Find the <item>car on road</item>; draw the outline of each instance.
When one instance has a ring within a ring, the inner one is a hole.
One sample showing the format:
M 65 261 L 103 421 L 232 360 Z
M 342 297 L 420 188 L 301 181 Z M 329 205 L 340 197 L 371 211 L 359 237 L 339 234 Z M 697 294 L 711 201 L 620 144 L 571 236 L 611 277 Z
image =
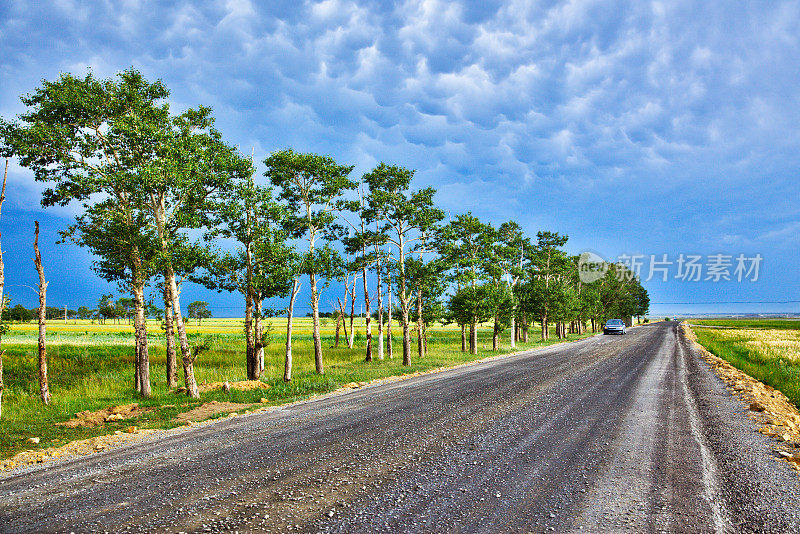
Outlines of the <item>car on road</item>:
M 605 335 L 612 334 L 619 334 L 623 335 L 626 334 L 626 327 L 624 322 L 620 319 L 609 319 L 603 327 L 603 332 Z

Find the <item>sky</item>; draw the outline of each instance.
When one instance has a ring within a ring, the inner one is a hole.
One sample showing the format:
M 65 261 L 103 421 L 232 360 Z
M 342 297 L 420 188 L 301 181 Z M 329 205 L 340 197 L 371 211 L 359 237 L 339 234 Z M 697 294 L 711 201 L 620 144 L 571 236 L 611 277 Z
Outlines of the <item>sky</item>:
M 0 116 L 9 119 L 24 111 L 19 97 L 64 72 L 108 77 L 133 66 L 151 80 L 162 79 L 171 91 L 170 104 L 175 112 L 199 105 L 211 106 L 224 138 L 260 160 L 281 147 L 326 154 L 355 167 L 356 178 L 382 161 L 416 169 L 413 188 L 436 187 L 436 202 L 452 215 L 468 211 L 495 224 L 514 219 L 532 236 L 541 229 L 568 234 L 567 251 L 576 254 L 589 250 L 609 260 L 627 256 L 642 262 L 642 279 L 651 296 L 653 314 L 764 312 L 800 312 L 800 179 L 800 90 L 800 3 L 793 1 L 624 1 L 606 0 L 467 2 L 429 0 L 398 2 L 307 1 L 149 2 L 84 2 L 58 1 L 0 3 Z M 42 186 L 12 160 L 0 225 L 6 270 L 6 290 L 16 304 L 35 306 L 37 277 L 32 261 L 33 219 L 41 220 L 44 263 L 49 280 L 48 302 L 55 306 L 93 305 L 102 293 L 121 293 L 93 274 L 91 255 L 71 244 L 57 244 L 57 232 L 70 223 L 78 207 L 40 208 Z M 181 301 L 208 300 L 215 316 L 241 316 L 241 298 L 186 286 Z M 677 265 L 681 255 L 701 266 L 700 281 L 684 280 Z M 340 293 L 332 287 L 322 299 L 323 305 Z M 297 302 L 302 315 L 309 305 Z

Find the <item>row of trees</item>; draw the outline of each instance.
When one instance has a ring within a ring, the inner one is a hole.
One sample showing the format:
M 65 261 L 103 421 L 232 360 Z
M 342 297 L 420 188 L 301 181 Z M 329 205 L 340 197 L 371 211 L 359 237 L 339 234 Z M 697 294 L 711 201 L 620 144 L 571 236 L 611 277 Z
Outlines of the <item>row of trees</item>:
M 511 326 L 512 342 L 525 337 L 533 320 L 541 321 L 544 337 L 553 322 L 559 336 L 607 316 L 633 315 L 646 308 L 646 293 L 634 277 L 609 275 L 594 284 L 582 284 L 577 275 L 577 260 L 562 251 L 567 237 L 541 231 L 533 243 L 513 221 L 496 228 L 466 213 L 445 223 L 445 213 L 433 203 L 434 189 L 411 190 L 413 170 L 382 163 L 356 181 L 350 176 L 354 166 L 338 164 L 331 157 L 279 149 L 264 160 L 266 184 L 255 183 L 254 155 L 245 156 L 222 139 L 208 108 L 200 107 L 174 115 L 165 101 L 169 94 L 162 82 L 149 83 L 134 69 L 108 80 L 64 75 L 21 99 L 29 109 L 14 122 L 0 121 L 0 136 L 7 150 L 34 173 L 35 179 L 49 184 L 42 201 L 44 206 L 81 203 L 82 213 L 61 235 L 89 248 L 97 258 L 93 268 L 105 279 L 121 283 L 132 294 L 136 355 L 135 386 L 146 397 L 150 394 L 146 291 L 155 291 L 163 297 L 164 326 L 167 336 L 167 382 L 176 386 L 176 350 L 180 351 L 187 394 L 199 396 L 192 366 L 200 348 L 190 346 L 180 303 L 181 281 L 190 280 L 220 291 L 240 292 L 244 298 L 247 378 L 256 380 L 264 369 L 265 317 L 285 311 L 265 308 L 263 304 L 277 297 L 289 297 L 284 380 L 291 380 L 292 315 L 296 296 L 305 280 L 309 284 L 316 372 L 325 372 L 320 328 L 320 293 L 332 280 L 344 281 L 345 301 L 337 300 L 342 323 L 348 298 L 351 306 L 351 334 L 358 279 L 365 309 L 366 360 L 393 354 L 390 331 L 395 297 L 402 334 L 402 363 L 412 364 L 412 330 L 416 330 L 418 356 L 425 356 L 427 328 L 436 321 L 457 322 L 462 328 L 462 349 L 477 352 L 477 323 L 493 320 L 495 349 L 502 331 Z M 377 310 L 378 340 L 373 341 L 371 320 L 373 304 Z
M 135 302 L 133 298 L 121 297 L 114 299 L 113 295 L 101 295 L 96 308 L 90 308 L 86 306 L 79 306 L 77 310 L 47 306 L 45 314 L 47 320 L 63 320 L 68 319 L 95 320 L 102 324 L 110 320 L 118 324 L 122 322 L 132 323 L 135 317 Z M 4 308 L 2 312 L 2 322 L 30 322 L 38 316 L 38 307 L 29 309 L 20 304 Z M 208 303 L 203 301 L 194 301 L 187 306 L 188 317 L 199 322 L 203 319 L 212 317 L 212 313 L 208 308 Z M 163 309 L 155 305 L 151 300 L 145 303 L 144 313 L 146 318 L 161 318 Z

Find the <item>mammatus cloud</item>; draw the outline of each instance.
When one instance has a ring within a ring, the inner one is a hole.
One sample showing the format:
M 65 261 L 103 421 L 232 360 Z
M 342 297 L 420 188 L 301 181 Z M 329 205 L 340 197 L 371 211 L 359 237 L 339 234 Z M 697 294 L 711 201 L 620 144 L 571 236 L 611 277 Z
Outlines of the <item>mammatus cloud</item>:
M 285 146 L 328 153 L 364 172 L 384 159 L 415 168 L 417 185 L 438 187 L 443 207 L 453 212 L 470 210 L 495 220 L 517 219 L 532 232 L 544 226 L 569 232 L 578 241 L 591 241 L 601 228 L 624 228 L 625 248 L 681 247 L 680 233 L 696 237 L 701 246 L 785 245 L 799 221 L 796 170 L 800 161 L 800 103 L 797 91 L 800 13 L 797 2 L 641 2 L 614 0 L 471 2 L 423 0 L 394 3 L 329 0 L 318 2 L 275 1 L 82 3 L 62 0 L 45 6 L 0 6 L 0 78 L 0 114 L 7 117 L 21 111 L 18 96 L 62 71 L 109 76 L 132 65 L 171 87 L 174 108 L 212 104 L 222 132 L 246 151 L 255 148 L 258 158 Z M 13 181 L 22 185 L 25 173 L 14 168 Z

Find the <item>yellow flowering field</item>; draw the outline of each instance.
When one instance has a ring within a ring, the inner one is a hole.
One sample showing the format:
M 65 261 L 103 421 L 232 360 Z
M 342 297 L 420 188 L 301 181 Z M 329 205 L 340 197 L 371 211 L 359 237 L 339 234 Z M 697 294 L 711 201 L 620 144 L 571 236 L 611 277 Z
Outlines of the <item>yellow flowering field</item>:
M 725 360 L 750 376 L 783 392 L 795 405 L 800 406 L 800 320 L 757 320 L 749 319 L 740 321 L 742 328 L 736 328 L 737 320 L 711 321 L 700 321 L 692 327 L 697 336 L 699 342 L 715 355 Z
M 797 361 L 800 357 L 800 330 L 756 329 L 731 329 L 714 332 L 719 339 L 732 341 L 759 352 L 765 357 Z

